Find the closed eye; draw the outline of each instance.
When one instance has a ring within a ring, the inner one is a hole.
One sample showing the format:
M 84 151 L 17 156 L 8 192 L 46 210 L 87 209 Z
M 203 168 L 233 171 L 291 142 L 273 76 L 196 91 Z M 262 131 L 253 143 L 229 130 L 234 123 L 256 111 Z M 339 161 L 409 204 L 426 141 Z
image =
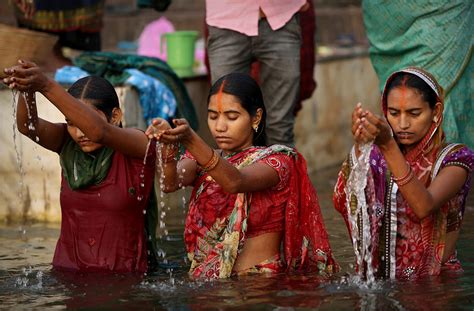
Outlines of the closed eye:
M 239 114 L 234 113 L 231 113 L 227 114 L 228 119 L 231 120 L 237 120 L 239 116 Z
M 218 117 L 217 113 L 212 112 L 208 112 L 208 118 L 212 120 L 218 119 L 216 118 Z
M 397 116 L 399 113 L 399 111 L 395 110 L 389 109 L 389 114 L 392 116 Z
M 421 111 L 417 109 L 418 110 L 410 110 L 409 113 L 410 115 L 415 116 L 419 116 L 421 113 Z

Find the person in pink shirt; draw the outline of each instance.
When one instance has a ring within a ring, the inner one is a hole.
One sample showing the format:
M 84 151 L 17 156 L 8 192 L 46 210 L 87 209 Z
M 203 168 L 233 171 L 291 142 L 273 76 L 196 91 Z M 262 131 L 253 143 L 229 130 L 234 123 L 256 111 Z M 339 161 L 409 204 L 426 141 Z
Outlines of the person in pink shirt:
M 294 108 L 299 98 L 300 72 L 300 50 L 302 39 L 301 29 L 299 21 L 299 12 L 307 9 L 309 5 L 306 0 L 282 0 L 278 1 L 264 0 L 244 0 L 240 1 L 224 0 L 206 0 L 206 19 L 209 35 L 207 43 L 211 80 L 213 84 L 221 77 L 232 72 L 250 73 L 252 62 L 256 60 L 260 63 L 260 69 L 259 78 L 265 102 L 267 106 L 267 144 L 282 144 L 294 147 L 294 137 L 293 133 L 294 121 Z

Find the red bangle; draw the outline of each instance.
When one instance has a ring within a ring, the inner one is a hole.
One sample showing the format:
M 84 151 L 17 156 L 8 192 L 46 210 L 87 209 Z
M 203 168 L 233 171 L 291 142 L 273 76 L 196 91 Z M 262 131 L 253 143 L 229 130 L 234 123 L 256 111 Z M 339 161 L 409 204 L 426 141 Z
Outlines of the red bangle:
M 414 175 L 413 171 L 410 165 L 408 163 L 408 170 L 406 174 L 402 177 L 399 178 L 393 177 L 393 180 L 396 182 L 399 187 L 405 185 L 411 181 L 413 179 Z
M 213 152 L 211 159 L 203 166 L 202 165 L 202 170 L 206 172 L 208 172 L 215 168 L 216 167 L 218 163 L 220 158 L 216 151 L 214 149 Z

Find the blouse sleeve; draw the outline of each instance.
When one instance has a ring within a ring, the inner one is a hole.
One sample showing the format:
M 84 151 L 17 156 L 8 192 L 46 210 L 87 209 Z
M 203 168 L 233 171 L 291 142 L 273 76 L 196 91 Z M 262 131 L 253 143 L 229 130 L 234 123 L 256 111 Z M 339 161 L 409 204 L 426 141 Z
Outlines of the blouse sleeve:
M 285 154 L 273 154 L 258 161 L 258 163 L 262 163 L 267 165 L 273 168 L 277 172 L 279 177 L 279 183 L 271 189 L 280 190 L 288 186 L 290 173 L 291 157 Z
M 443 208 L 447 214 L 447 232 L 459 230 L 462 222 L 466 201 L 467 195 L 468 195 L 471 183 L 471 177 L 474 167 L 474 152 L 465 146 L 464 146 L 447 155 L 442 162 L 442 167 L 455 166 L 461 167 L 467 170 L 468 174 L 468 177 L 464 185 L 458 194 L 451 199 L 447 203 Z
M 462 167 L 467 170 L 468 174 L 471 174 L 474 169 L 474 152 L 466 147 L 464 146 L 459 149 L 451 153 L 446 156 L 442 163 L 442 167 L 453 166 L 457 166 Z

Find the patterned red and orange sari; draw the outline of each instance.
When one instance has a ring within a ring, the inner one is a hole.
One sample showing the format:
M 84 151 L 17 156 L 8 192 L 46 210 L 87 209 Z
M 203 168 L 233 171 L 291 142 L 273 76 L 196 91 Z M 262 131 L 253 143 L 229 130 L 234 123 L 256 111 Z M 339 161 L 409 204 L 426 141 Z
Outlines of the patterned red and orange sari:
M 210 176 L 202 172 L 198 176 L 191 196 L 190 205 L 185 228 L 185 242 L 188 256 L 191 261 L 190 276 L 198 278 L 226 278 L 234 274 L 233 269 L 235 261 L 246 240 L 249 224 L 252 220 L 248 217 L 268 217 L 271 209 L 259 216 L 249 211 L 262 205 L 262 201 L 270 201 L 277 205 L 283 204 L 283 218 L 280 230 L 284 232 L 282 252 L 246 271 L 246 273 L 278 272 L 294 270 L 312 269 L 322 274 L 334 272 L 339 268 L 334 261 L 320 210 L 316 192 L 311 183 L 307 174 L 305 159 L 293 149 L 284 146 L 274 145 L 270 147 L 252 147 L 225 158 L 239 169 L 260 161 L 271 165 L 285 181 L 284 187 L 266 190 L 263 194 L 255 193 L 241 193 L 234 195 L 226 193 Z M 279 196 L 279 192 L 284 188 L 292 195 Z M 288 173 L 282 174 L 282 170 Z

